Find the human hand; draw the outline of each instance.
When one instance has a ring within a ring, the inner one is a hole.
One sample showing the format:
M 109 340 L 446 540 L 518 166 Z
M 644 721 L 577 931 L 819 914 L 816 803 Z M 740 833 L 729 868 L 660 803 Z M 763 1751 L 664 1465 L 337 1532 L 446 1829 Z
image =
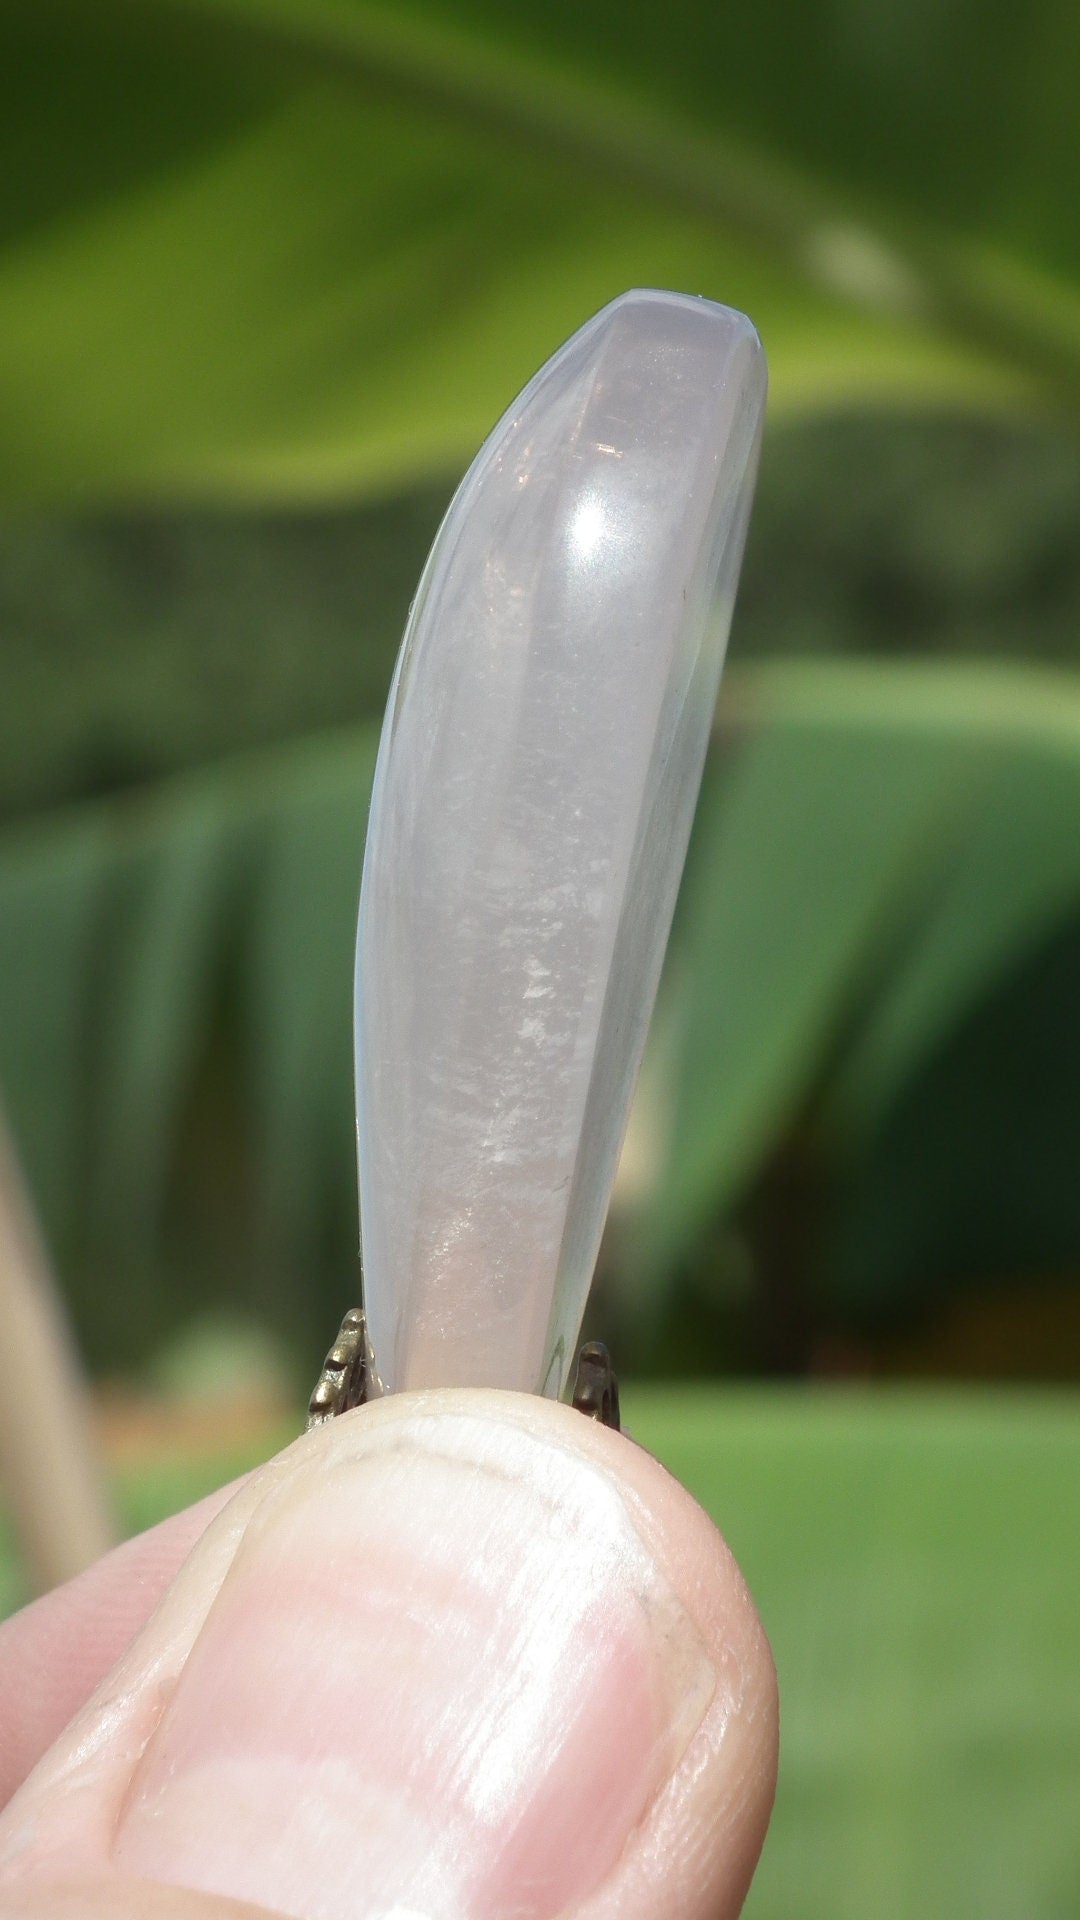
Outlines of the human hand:
M 777 1715 L 770 1648 L 733 1560 L 710 1520 L 654 1460 L 623 1437 L 541 1398 L 472 1391 L 390 1396 L 311 1433 L 245 1481 L 143 1536 L 0 1627 L 0 1805 L 0 1915 L 9 1920 L 257 1920 L 269 1912 L 313 1920 L 720 1920 L 739 1912 L 764 1836 L 775 1783 Z

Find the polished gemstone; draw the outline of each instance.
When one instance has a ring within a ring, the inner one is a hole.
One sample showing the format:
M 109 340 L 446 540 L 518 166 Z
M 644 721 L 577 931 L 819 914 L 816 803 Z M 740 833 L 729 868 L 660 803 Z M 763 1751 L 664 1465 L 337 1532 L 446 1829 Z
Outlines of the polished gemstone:
M 376 1369 L 384 1388 L 482 1384 L 560 1393 L 577 1339 L 664 952 L 704 760 L 753 487 L 767 376 L 759 340 L 743 314 L 701 299 L 635 290 L 600 311 L 545 364 L 494 428 L 460 486 L 434 543 L 408 622 L 383 728 L 365 854 L 357 946 L 356 1077 L 365 1298 Z

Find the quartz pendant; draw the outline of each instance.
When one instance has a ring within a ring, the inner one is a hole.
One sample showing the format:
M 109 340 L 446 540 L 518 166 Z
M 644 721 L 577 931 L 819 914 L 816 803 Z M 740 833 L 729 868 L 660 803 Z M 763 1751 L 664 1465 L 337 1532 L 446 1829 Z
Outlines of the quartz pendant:
M 385 717 L 371 806 L 359 916 L 355 1005 L 357 1111 L 365 1301 L 374 1366 L 381 1390 L 483 1384 L 559 1395 L 574 1352 L 664 952 L 704 760 L 754 482 L 767 376 L 758 338 L 744 315 L 700 298 L 636 290 L 606 306 L 544 365 L 491 433 L 457 491 L 435 541 L 408 622 Z

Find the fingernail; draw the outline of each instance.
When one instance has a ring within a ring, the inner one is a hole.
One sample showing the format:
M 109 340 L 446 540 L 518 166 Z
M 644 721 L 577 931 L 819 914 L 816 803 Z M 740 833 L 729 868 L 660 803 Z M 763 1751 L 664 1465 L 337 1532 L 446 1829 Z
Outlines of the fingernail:
M 615 1485 L 571 1450 L 490 1414 L 420 1412 L 390 1421 L 353 1419 L 256 1512 L 141 1761 L 116 1835 L 117 1864 L 152 1879 L 259 1902 L 303 1920 L 487 1920 L 548 1920 L 601 1886 L 678 1763 L 714 1692 L 715 1677 L 696 1627 L 647 1550 Z

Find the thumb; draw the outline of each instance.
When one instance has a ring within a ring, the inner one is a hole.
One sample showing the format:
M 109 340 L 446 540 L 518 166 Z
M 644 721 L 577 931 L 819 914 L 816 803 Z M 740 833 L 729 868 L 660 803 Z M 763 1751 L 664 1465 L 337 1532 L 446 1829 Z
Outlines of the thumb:
M 305 1920 L 554 1920 L 554 1916 L 724 1916 L 738 1913 L 764 1836 L 775 1781 L 775 1682 L 767 1643 L 734 1563 L 709 1519 L 647 1454 L 569 1409 L 508 1393 L 448 1392 L 393 1396 L 308 1434 L 245 1485 L 208 1531 L 128 1653 L 19 1790 L 0 1821 L 0 1899 L 4 1913 L 150 1913 L 223 1917 L 238 1900 Z

